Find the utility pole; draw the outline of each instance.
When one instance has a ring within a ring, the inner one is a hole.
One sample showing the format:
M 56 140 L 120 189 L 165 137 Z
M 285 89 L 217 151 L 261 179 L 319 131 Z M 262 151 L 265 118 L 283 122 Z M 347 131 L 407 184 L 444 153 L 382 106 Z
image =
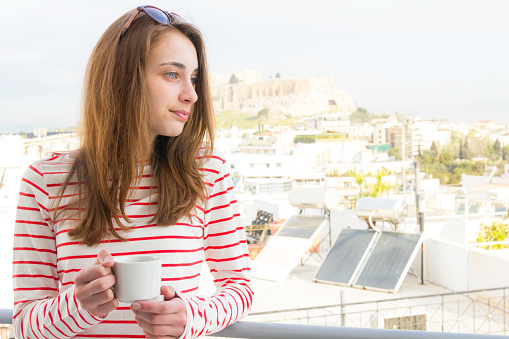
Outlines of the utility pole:
M 405 203 L 406 201 L 406 170 L 405 161 L 406 157 L 405 142 L 406 144 L 405 135 L 405 124 L 406 124 L 405 120 L 403 120 L 402 127 L 402 159 L 403 167 L 402 165 L 403 175 L 403 193 Z
M 415 194 L 416 214 L 416 218 L 419 225 L 420 233 L 422 238 L 424 231 L 424 214 L 421 209 L 420 202 L 421 198 L 420 187 L 420 175 L 419 177 L 420 169 L 420 164 L 419 160 L 414 162 L 415 186 Z M 421 244 L 421 284 L 424 284 L 424 270 L 423 263 L 424 265 L 423 245 L 424 241 Z

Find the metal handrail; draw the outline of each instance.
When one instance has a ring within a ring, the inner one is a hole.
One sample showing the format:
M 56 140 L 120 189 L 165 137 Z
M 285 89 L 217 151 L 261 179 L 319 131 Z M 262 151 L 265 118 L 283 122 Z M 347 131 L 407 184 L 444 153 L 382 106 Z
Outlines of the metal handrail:
M 506 336 L 498 335 L 472 334 L 440 332 L 434 332 L 406 330 L 359 328 L 332 326 L 302 325 L 289 324 L 242 321 L 231 325 L 221 331 L 214 334 L 215 337 L 236 338 L 263 339 L 307 339 L 311 338 L 318 339 L 344 338 L 353 339 L 362 339 L 366 338 L 375 339 L 410 338 L 422 339 L 439 338 L 455 339 L 472 338 L 508 339 Z
M 483 338 L 492 339 L 506 339 L 506 336 L 498 335 L 454 333 L 402 330 L 359 328 L 331 326 L 301 325 L 289 324 L 242 321 L 231 325 L 221 331 L 214 334 L 214 337 L 235 338 L 262 339 L 307 339 L 311 338 L 320 339 L 342 338 L 355 339 L 361 339 L 365 338 L 376 339 L 406 338 L 427 339 L 436 338 L 459 339 L 466 338 L 479 339 Z M 0 324 L 11 324 L 13 312 L 9 309 L 0 309 Z
M 12 324 L 13 314 L 13 310 L 11 309 L 0 309 L 0 324 L 8 324 L 8 325 Z

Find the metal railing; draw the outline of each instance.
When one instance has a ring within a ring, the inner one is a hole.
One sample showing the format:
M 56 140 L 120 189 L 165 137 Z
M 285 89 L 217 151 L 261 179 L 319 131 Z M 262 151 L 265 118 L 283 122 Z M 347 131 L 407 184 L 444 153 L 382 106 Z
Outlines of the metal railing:
M 307 339 L 311 338 L 318 339 L 345 338 L 354 339 L 369 338 L 374 339 L 378 338 L 382 339 L 403 338 L 428 339 L 435 338 L 458 339 L 466 338 L 479 339 L 483 338 L 496 339 L 498 338 L 503 339 L 508 338 L 500 335 L 484 335 L 457 333 L 450 333 L 419 331 L 380 329 L 356 328 L 329 326 L 303 325 L 269 323 L 265 323 L 245 321 L 241 321 L 231 325 L 225 329 L 212 335 L 217 338 L 239 338 L 262 339 Z M 10 324 L 12 320 L 12 310 L 0 309 L 0 323 Z
M 474 339 L 487 338 L 493 339 L 498 338 L 508 338 L 501 335 L 487 335 L 456 333 L 431 332 L 425 331 L 400 330 L 380 329 L 341 327 L 333 326 L 301 325 L 274 323 L 264 323 L 256 322 L 242 321 L 231 325 L 225 329 L 215 334 L 214 337 L 231 338 L 270 339 L 324 339 L 339 338 L 358 339 L 367 338 L 376 339 L 411 338 L 420 339 L 441 338 L 454 339 L 470 338 Z
M 447 293 L 361 302 L 252 313 L 248 316 L 247 320 L 234 324 L 214 335 L 214 337 L 239 338 L 404 338 L 458 338 L 471 337 L 480 338 L 485 337 L 494 338 L 509 333 L 509 287 L 503 288 Z M 13 314 L 11 309 L 0 309 L 0 324 L 11 324 Z M 410 328 L 418 331 L 408 331 Z
M 329 325 L 356 328 L 408 329 L 437 332 L 451 332 L 481 334 L 509 334 L 509 288 L 499 288 L 495 289 L 475 290 L 463 292 L 454 292 L 421 296 L 351 303 L 283 310 L 251 313 L 246 320 L 253 321 L 272 322 L 313 325 Z

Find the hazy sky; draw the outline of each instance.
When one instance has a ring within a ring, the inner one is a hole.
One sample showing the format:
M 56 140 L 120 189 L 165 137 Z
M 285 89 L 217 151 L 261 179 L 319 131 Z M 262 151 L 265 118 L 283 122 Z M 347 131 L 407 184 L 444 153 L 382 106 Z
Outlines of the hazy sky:
M 15 131 L 23 126 L 65 127 L 75 125 L 78 116 L 83 74 L 91 50 L 106 27 L 122 14 L 138 5 L 149 4 L 177 13 L 200 28 L 206 39 L 210 70 L 221 74 L 249 68 L 261 71 L 264 78 L 280 73 L 282 77 L 303 77 L 332 76 L 336 86 L 349 93 L 357 104 L 375 113 L 395 113 L 470 122 L 479 119 L 490 119 L 509 124 L 509 0 L 466 1 L 462 0 L 397 1 L 291 0 L 264 0 L 250 1 L 228 0 L 186 0 L 141 2 L 128 0 L 116 1 L 39 1 L 32 0 L 2 1 L 0 25 L 0 132 Z

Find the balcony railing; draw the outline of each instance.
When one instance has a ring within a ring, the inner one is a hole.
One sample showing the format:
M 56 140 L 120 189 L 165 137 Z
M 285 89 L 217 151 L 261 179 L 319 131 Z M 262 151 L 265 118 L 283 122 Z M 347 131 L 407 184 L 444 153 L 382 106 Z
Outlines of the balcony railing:
M 452 332 L 478 334 L 509 334 L 509 287 L 497 288 L 406 297 L 338 304 L 251 313 L 246 320 L 256 322 L 261 322 L 335 326 L 355 328 L 377 328 L 411 330 L 438 332 Z
M 460 339 L 467 338 L 478 339 L 482 338 L 495 339 L 505 339 L 508 337 L 501 335 L 471 334 L 420 331 L 400 330 L 359 328 L 328 326 L 304 325 L 240 321 L 213 335 L 217 338 L 239 338 L 262 339 L 307 339 L 311 338 L 318 339 L 345 338 L 353 339 L 370 338 L 390 339 L 395 338 L 403 338 L 428 339 L 433 338 Z M 11 324 L 13 315 L 12 310 L 4 309 L 0 309 L 0 324 Z

